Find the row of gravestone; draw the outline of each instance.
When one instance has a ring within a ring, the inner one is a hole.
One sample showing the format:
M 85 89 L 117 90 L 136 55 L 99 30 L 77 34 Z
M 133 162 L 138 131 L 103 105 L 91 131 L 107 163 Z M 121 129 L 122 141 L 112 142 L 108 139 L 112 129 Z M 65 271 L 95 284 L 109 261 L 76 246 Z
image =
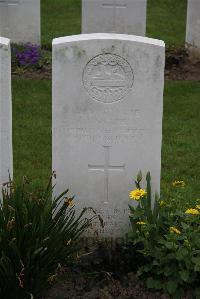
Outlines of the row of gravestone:
M 76 194 L 76 208 L 91 207 L 103 218 L 103 228 L 98 221 L 94 222 L 90 234 L 110 237 L 117 237 L 123 235 L 128 229 L 128 193 L 134 186 L 133 180 L 140 168 L 144 174 L 149 170 L 152 175 L 152 181 L 153 191 L 159 191 L 160 187 L 162 128 L 165 47 L 162 41 L 139 36 L 102 33 L 57 38 L 53 42 L 53 71 L 52 134 L 52 169 L 57 173 L 55 195 L 69 187 L 72 194 Z M 8 169 L 12 177 L 12 130 L 10 60 L 10 47 L 8 39 L 0 38 L 0 177 L 1 183 L 8 180 Z
M 145 36 L 146 26 L 146 20 L 147 0 L 82 0 L 82 33 L 102 33 L 100 32 L 112 33 L 133 34 L 141 36 Z M 4 36 L 10 38 L 14 42 L 23 42 L 40 43 L 40 0 L 0 0 L 0 36 Z M 199 28 L 200 20 L 200 0 L 188 0 L 186 38 L 186 44 L 193 53 L 200 55 L 200 32 Z

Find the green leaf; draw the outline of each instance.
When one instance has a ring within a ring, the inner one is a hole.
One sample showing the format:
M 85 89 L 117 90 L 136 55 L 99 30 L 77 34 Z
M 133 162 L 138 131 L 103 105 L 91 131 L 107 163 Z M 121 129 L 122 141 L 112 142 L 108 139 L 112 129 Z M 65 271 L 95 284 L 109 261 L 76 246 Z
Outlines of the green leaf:
M 188 230 L 186 229 L 190 228 L 190 225 L 187 224 L 183 222 L 181 222 L 181 225 L 184 230 Z
M 178 285 L 176 281 L 168 281 L 166 285 L 166 288 L 170 295 L 174 294 L 176 291 Z
M 162 285 L 161 281 L 154 279 L 151 277 L 149 277 L 146 282 L 147 287 L 153 289 L 160 290 L 162 289 Z
M 176 254 L 176 256 L 179 261 L 184 260 L 185 260 L 185 259 L 188 255 L 188 250 L 185 248 L 179 248 Z
M 159 211 L 159 198 L 157 192 L 155 195 L 155 200 L 153 210 L 153 222 L 155 223 L 158 217 Z
M 171 264 L 170 264 L 164 267 L 164 275 L 167 276 L 171 276 L 174 272 L 174 270 L 177 270 L 173 268 Z
M 142 179 L 142 174 L 141 170 L 140 170 L 137 175 L 137 182 L 139 182 L 139 184 Z
M 134 213 L 136 208 L 136 207 L 129 204 L 128 206 L 129 206 L 130 211 Z
M 195 265 L 194 268 L 195 273 L 196 272 L 200 272 L 200 265 Z
M 137 275 L 138 277 L 142 275 L 144 272 L 143 267 L 140 267 L 137 271 Z
M 148 272 L 151 271 L 153 266 L 151 265 L 153 264 L 147 264 L 143 267 L 144 271 L 144 272 Z
M 138 209 L 134 210 L 133 214 L 131 216 L 132 219 L 141 219 L 143 215 L 144 214 L 142 210 Z
M 151 211 L 151 176 L 149 171 L 146 176 L 147 186 L 147 199 L 148 207 Z
M 154 259 L 152 263 L 153 265 L 158 266 L 160 264 L 159 261 Z
M 153 278 L 151 277 L 149 277 L 146 282 L 148 288 L 154 288 L 155 282 Z
M 186 270 L 182 270 L 178 272 L 180 273 L 179 274 L 181 278 L 184 282 L 187 282 L 189 278 L 190 273 Z
M 175 248 L 174 247 L 174 243 L 172 242 L 165 242 L 165 244 L 166 248 L 171 249 Z

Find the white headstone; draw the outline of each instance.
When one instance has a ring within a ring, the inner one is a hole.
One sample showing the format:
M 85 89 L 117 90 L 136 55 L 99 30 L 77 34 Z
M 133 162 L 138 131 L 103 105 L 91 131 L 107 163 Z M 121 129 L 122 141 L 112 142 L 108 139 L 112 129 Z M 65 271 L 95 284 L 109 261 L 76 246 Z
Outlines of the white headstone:
M 159 191 L 160 186 L 162 123 L 164 72 L 165 49 L 163 41 L 129 35 L 107 34 L 90 34 L 60 38 L 53 40 L 53 155 L 53 169 L 57 174 L 56 186 L 55 191 L 57 195 L 67 187 L 76 195 L 76 204 L 80 207 L 93 207 L 103 218 L 105 226 L 102 230 L 96 221 L 94 230 L 102 236 L 108 236 L 118 237 L 128 230 L 128 192 L 134 188 L 134 179 L 141 168 L 143 174 L 151 170 L 153 190 Z
M 147 0 L 82 0 L 82 33 L 103 33 L 101 32 L 109 33 L 132 34 L 141 36 L 145 36 L 146 28 L 146 20 Z
M 12 112 L 11 89 L 11 61 L 10 46 L 10 42 L 8 39 L 0 37 L 0 189 L 3 183 L 8 182 L 9 176 L 9 172 L 12 179 L 13 173 L 13 168 L 12 145 Z
M 186 45 L 189 50 L 190 53 L 195 56 L 199 58 L 200 58 L 200 0 L 188 0 L 187 13 L 187 17 L 186 36 Z
M 16 43 L 25 43 L 29 42 L 35 44 L 40 44 L 40 0 L 0 0 L 0 35 L 5 36 L 11 39 L 11 42 Z

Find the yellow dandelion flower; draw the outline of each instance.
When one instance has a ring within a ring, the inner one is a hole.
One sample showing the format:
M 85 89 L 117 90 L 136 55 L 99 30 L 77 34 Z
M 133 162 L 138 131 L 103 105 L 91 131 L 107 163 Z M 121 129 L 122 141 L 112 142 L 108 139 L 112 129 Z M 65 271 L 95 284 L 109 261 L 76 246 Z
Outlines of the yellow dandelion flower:
M 139 221 L 135 223 L 138 225 L 145 225 L 146 223 L 147 222 Z
M 185 212 L 185 214 L 198 215 L 200 214 L 200 213 L 197 209 L 191 208 L 189 210 L 188 208 Z
M 173 183 L 172 181 L 172 186 L 175 187 L 182 187 L 182 188 L 186 186 L 184 185 L 186 185 L 184 181 L 174 181 Z
M 181 231 L 179 230 L 175 227 L 171 227 L 169 228 L 170 232 L 170 233 L 174 233 L 179 235 L 180 233 L 181 235 Z
M 134 189 L 136 190 L 132 190 L 129 195 L 130 198 L 133 199 L 137 200 L 137 201 L 141 199 L 143 197 L 147 195 L 147 192 L 145 190 L 141 189 Z
M 161 207 L 164 207 L 166 204 L 166 202 L 162 200 L 159 202 L 159 206 Z
M 200 205 L 196 205 L 196 208 L 200 210 Z

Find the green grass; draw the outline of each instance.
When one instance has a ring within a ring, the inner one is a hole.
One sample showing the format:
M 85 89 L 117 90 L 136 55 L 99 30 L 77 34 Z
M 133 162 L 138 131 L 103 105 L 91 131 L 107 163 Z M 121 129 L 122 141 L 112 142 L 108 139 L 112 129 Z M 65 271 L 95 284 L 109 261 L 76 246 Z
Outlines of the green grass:
M 184 45 L 185 39 L 186 8 L 186 0 L 148 0 L 147 23 L 147 36 L 164 40 L 167 45 L 175 45 L 177 46 Z M 77 34 L 81 33 L 81 0 L 41 0 L 42 16 L 42 43 L 50 45 L 53 38 L 63 36 Z
M 160 39 L 165 41 L 166 45 L 172 45 L 179 46 L 184 45 L 185 41 L 186 20 L 187 2 L 186 0 L 149 0 L 148 3 L 147 26 L 147 36 Z
M 168 195 L 169 188 L 173 180 L 182 180 L 186 181 L 187 185 L 186 191 L 189 198 L 200 198 L 199 188 L 200 168 L 199 158 L 200 146 L 199 138 L 200 134 L 200 127 L 199 123 L 200 115 L 200 103 L 199 99 L 200 89 L 200 85 L 198 82 L 180 81 L 167 81 L 165 85 L 164 110 L 163 131 L 162 170 L 162 192 L 164 196 Z M 51 172 L 51 88 L 50 81 L 44 80 L 39 81 L 16 79 L 13 82 L 13 119 L 14 141 L 14 172 L 15 178 L 18 182 L 24 174 L 35 180 L 36 184 L 45 184 Z
M 170 185 L 172 180 L 183 180 L 186 182 L 187 186 L 185 191 L 187 196 L 187 201 L 189 202 L 196 198 L 200 198 L 200 190 L 199 186 L 200 178 L 200 165 L 199 161 L 200 145 L 199 139 L 200 133 L 200 103 L 199 98 L 200 90 L 200 86 L 199 82 L 185 81 L 167 81 L 165 85 L 164 112 L 163 127 L 163 139 L 162 162 L 162 188 L 164 196 L 168 195 Z
M 51 45 L 52 39 L 58 37 L 69 35 L 79 34 L 81 31 L 81 0 L 41 0 L 41 10 L 42 14 L 41 18 L 42 34 L 42 44 L 46 44 Z
M 42 81 L 16 79 L 13 82 L 13 133 L 14 155 L 14 175 L 16 182 L 19 182 L 24 175 L 34 179 L 35 183 L 44 185 L 51 174 L 51 85 L 50 81 L 40 80 Z

